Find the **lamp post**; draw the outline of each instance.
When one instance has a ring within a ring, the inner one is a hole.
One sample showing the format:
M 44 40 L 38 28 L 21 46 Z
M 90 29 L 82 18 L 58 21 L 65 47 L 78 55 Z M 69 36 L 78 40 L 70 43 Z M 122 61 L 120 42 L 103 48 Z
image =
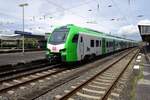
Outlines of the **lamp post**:
M 22 39 L 22 51 L 24 54 L 24 7 L 29 5 L 27 4 L 29 3 L 23 3 L 25 4 L 21 4 L 18 6 L 22 7 L 23 13 L 22 12 L 23 21 L 22 19 L 23 23 L 23 33 L 22 36 L 23 34 Z

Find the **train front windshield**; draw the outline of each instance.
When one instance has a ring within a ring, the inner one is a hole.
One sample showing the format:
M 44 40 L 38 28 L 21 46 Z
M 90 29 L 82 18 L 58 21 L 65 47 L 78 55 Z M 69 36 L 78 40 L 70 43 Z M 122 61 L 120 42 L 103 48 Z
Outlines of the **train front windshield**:
M 49 43 L 52 44 L 57 44 L 64 43 L 67 37 L 69 30 L 69 29 L 65 27 L 60 27 L 62 28 L 55 29 L 52 33 L 49 39 Z

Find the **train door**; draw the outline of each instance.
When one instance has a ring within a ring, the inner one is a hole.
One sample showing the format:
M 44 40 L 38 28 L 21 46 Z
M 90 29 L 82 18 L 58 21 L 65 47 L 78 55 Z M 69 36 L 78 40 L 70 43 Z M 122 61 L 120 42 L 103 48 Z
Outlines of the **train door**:
M 102 54 L 105 54 L 106 52 L 106 42 L 105 38 L 102 38 Z
M 99 47 L 100 44 L 99 39 L 96 39 L 96 46 L 95 47 L 96 51 L 96 55 L 100 55 L 100 45 Z
M 82 39 L 84 39 L 82 35 L 79 35 L 78 46 L 78 56 L 79 60 L 85 59 L 84 58 L 84 40 Z
M 113 40 L 113 51 L 117 50 L 116 49 L 115 40 Z

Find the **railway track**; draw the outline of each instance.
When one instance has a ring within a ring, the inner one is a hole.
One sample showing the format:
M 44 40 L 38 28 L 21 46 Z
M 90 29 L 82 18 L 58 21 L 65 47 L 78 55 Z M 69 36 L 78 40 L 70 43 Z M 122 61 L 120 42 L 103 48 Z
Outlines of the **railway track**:
M 78 78 L 87 72 L 88 72 L 93 69 L 97 68 L 99 65 L 103 65 L 104 63 L 108 63 L 106 62 L 113 60 L 111 59 L 115 57 L 117 58 L 119 56 L 120 59 L 120 57 L 119 55 L 122 54 L 125 55 L 123 54 L 127 52 L 127 50 L 123 52 L 113 56 L 108 59 L 104 59 L 100 62 L 95 64 L 91 64 L 90 66 L 85 66 L 84 65 L 85 69 L 78 71 L 74 73 L 73 72 L 75 71 L 72 71 L 72 73 L 69 77 L 69 75 L 65 78 L 61 78 L 63 79 L 56 81 L 58 82 L 54 82 L 54 83 L 49 85 L 49 86 L 45 88 L 41 91 L 37 91 L 32 93 L 32 94 L 25 95 L 22 100 L 32 100 L 34 99 L 43 100 L 43 98 L 41 99 L 37 99 L 40 97 L 51 91 L 55 90 L 57 87 L 60 87 L 64 85 L 65 84 L 69 83 L 69 82 Z M 52 99 L 54 98 L 50 98 L 47 100 Z M 61 76 L 57 76 L 57 78 L 59 77 Z
M 139 51 L 140 50 L 135 50 L 137 51 L 133 53 L 131 52 L 124 56 L 112 63 L 101 71 L 97 73 L 97 74 L 80 84 L 76 84 L 76 86 L 72 86 L 73 89 L 71 91 L 67 91 L 64 95 L 57 95 L 55 99 L 62 100 L 107 100 L 109 95 L 123 74 L 126 70 L 128 66 L 131 62 L 137 55 Z M 121 66 L 123 67 L 120 67 Z
M 0 54 L 9 53 L 13 53 L 22 52 L 21 48 L 20 50 L 0 50 Z M 25 52 L 37 51 L 41 51 L 45 49 L 26 49 Z
M 0 90 L 0 94 L 3 92 L 5 92 L 12 89 L 23 85 L 34 81 L 39 80 L 45 77 L 52 75 L 54 75 L 63 71 L 67 69 L 64 68 L 60 69 L 57 67 L 61 65 L 59 64 L 55 65 L 53 65 L 46 68 L 44 68 L 41 70 L 37 69 L 39 70 L 37 71 L 34 70 L 34 72 L 23 75 L 19 75 L 18 77 L 10 78 L 11 79 L 1 80 L 0 83 L 1 81 Z M 9 84 L 10 83 L 12 84 Z
M 0 80 L 3 78 L 11 76 L 17 74 L 24 72 L 25 72 L 36 69 L 46 66 L 51 65 L 49 62 L 48 63 L 46 59 L 39 59 L 41 60 L 37 60 L 30 62 L 23 64 L 25 63 L 19 63 L 15 65 L 8 65 L 0 66 Z
M 15 89 L 22 86 L 30 83 L 30 84 L 38 80 L 40 81 L 41 80 L 45 78 L 47 79 L 51 79 L 48 77 L 54 76 L 58 74 L 60 74 L 64 72 L 66 73 L 66 72 L 70 70 L 65 68 L 59 69 L 61 68 L 55 68 L 58 66 L 62 66 L 60 65 L 54 65 L 53 67 L 49 68 L 46 69 L 46 68 L 40 71 L 31 72 L 30 74 L 20 76 L 7 80 L 1 81 L 0 88 L 0 94 L 2 94 L 8 92 L 10 90 Z M 52 84 L 54 85 L 50 85 L 50 88 L 43 89 L 43 91 L 36 92 L 33 94 L 26 97 L 25 95 L 25 99 L 22 100 L 29 99 L 27 100 L 34 99 L 35 99 L 44 94 L 47 93 L 47 92 L 52 90 L 59 86 L 60 86 L 74 79 L 75 79 L 89 70 L 90 70 L 90 68 L 86 68 L 86 69 L 79 71 L 76 73 L 72 74 L 72 75 L 65 78 L 57 81 Z M 105 62 L 109 59 L 105 59 L 105 60 L 100 63 L 103 63 Z M 92 65 L 91 69 L 94 68 Z M 124 52 L 126 52 L 125 50 Z

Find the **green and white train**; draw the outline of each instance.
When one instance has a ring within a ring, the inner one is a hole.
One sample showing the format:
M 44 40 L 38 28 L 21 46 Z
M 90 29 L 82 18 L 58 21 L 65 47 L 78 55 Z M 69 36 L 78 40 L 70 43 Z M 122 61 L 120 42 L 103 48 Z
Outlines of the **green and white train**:
M 47 50 L 46 55 L 50 62 L 51 61 L 57 61 L 68 62 L 72 62 L 84 60 L 89 58 L 97 56 L 102 55 L 116 51 L 132 47 L 137 45 L 138 44 L 134 41 L 128 39 L 124 39 L 122 38 L 109 35 L 102 32 L 100 32 L 93 30 L 85 28 L 83 28 L 70 24 L 69 25 L 63 26 L 55 29 L 49 37 L 47 43 Z

